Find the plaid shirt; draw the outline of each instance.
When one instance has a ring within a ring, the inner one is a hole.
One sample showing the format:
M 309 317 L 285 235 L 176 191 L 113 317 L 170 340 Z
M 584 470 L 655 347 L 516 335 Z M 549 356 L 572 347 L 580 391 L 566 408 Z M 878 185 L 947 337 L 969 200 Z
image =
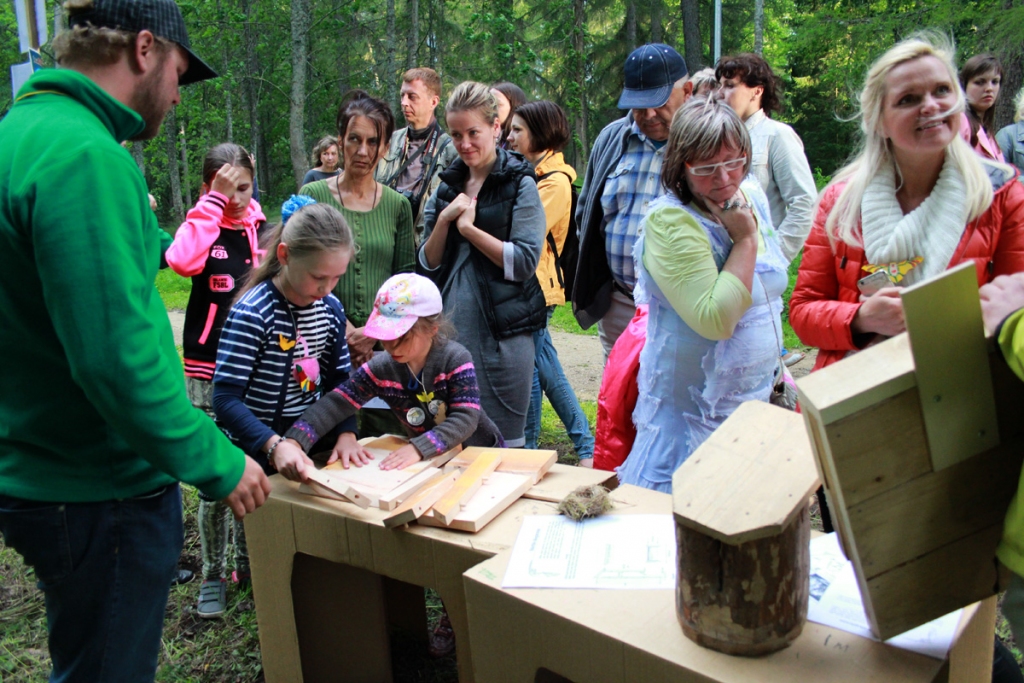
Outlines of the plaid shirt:
M 614 280 L 631 291 L 636 281 L 633 260 L 633 248 L 642 219 L 650 203 L 665 193 L 660 178 L 665 146 L 658 148 L 642 134 L 635 121 L 631 123 L 629 139 L 626 148 L 615 169 L 606 180 L 600 200 L 604 217 L 605 246 L 609 264 Z

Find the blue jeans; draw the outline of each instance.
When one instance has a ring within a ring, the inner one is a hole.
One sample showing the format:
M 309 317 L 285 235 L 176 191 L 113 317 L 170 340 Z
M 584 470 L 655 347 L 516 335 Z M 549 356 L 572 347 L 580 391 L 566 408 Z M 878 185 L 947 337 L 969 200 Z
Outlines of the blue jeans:
M 536 449 L 540 431 L 542 396 L 542 392 L 547 395 L 555 411 L 565 426 L 579 459 L 593 458 L 594 442 L 586 416 L 581 407 L 573 389 L 566 378 L 546 326 L 533 334 L 535 346 L 535 363 L 532 394 L 527 417 L 526 432 L 526 449 Z M 549 307 L 547 314 L 549 322 L 555 307 Z
M 95 503 L 41 503 L 0 495 L 0 528 L 7 546 L 15 549 L 35 571 L 38 588 L 44 592 L 52 669 L 49 680 L 54 683 L 99 682 L 153 682 L 170 584 L 183 543 L 182 506 L 179 486 L 175 484 L 136 497 Z

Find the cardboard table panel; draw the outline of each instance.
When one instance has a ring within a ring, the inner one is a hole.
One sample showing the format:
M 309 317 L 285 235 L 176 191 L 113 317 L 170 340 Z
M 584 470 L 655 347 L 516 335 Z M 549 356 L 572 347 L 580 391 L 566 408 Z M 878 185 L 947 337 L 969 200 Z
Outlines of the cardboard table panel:
M 416 525 L 388 530 L 381 520 L 391 512 L 298 493 L 298 485 L 275 475 L 271 480 L 273 491 L 267 503 L 245 520 L 264 671 L 267 683 L 338 680 L 379 683 L 392 680 L 388 628 L 399 624 L 426 637 L 426 621 L 422 587 L 434 588 L 443 600 L 455 632 L 460 681 L 474 680 L 462 573 L 471 567 L 513 545 L 524 515 L 556 514 L 554 503 L 522 497 L 479 532 L 471 533 Z M 557 465 L 552 471 L 567 491 L 576 486 L 606 481 L 613 486 L 615 474 Z
M 732 656 L 704 648 L 685 637 L 677 620 L 674 590 L 501 589 L 510 553 L 502 553 L 466 571 L 465 586 L 474 656 L 474 673 L 478 683 L 520 683 L 570 681 L 577 683 L 681 682 L 782 683 L 801 681 L 903 683 L 941 681 L 960 683 L 989 680 L 991 676 L 995 607 L 994 597 L 966 608 L 950 656 L 944 661 L 899 649 L 809 621 L 793 645 L 768 656 L 751 658 Z M 611 496 L 620 502 L 613 513 L 672 514 L 672 496 L 631 486 L 620 486 Z

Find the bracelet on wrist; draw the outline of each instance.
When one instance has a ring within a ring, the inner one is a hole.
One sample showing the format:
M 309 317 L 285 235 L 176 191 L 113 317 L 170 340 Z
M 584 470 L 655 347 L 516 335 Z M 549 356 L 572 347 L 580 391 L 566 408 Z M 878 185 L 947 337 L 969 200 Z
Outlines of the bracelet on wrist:
M 284 441 L 284 437 L 279 437 L 269 448 L 266 453 L 267 459 L 270 465 L 276 470 L 276 466 L 273 460 L 273 453 L 276 448 Z

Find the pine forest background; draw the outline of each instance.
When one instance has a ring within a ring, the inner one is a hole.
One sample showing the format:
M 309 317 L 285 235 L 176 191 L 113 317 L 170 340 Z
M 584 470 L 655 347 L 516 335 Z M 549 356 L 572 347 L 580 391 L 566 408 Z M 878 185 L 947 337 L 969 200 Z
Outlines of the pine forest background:
M 624 57 L 635 47 L 646 42 L 668 42 L 684 54 L 691 73 L 712 64 L 713 0 L 363 0 L 179 0 L 195 51 L 222 74 L 219 79 L 183 88 L 181 104 L 168 116 L 158 138 L 131 146 L 159 203 L 161 224 L 175 226 L 198 195 L 203 154 L 213 145 L 230 139 L 255 153 L 262 201 L 271 215 L 310 166 L 309 150 L 320 136 L 335 133 L 335 114 L 342 95 L 351 88 L 363 88 L 391 103 L 400 127 L 404 124 L 398 104 L 401 72 L 412 66 L 431 66 L 441 74 L 446 94 L 461 80 L 514 81 L 533 99 L 551 99 L 565 107 L 575 134 L 565 156 L 582 174 L 592 141 L 603 126 L 622 114 L 615 107 L 622 85 Z M 785 110 L 779 118 L 791 124 L 803 138 L 810 163 L 820 176 L 830 176 L 851 153 L 855 138 L 853 98 L 869 63 L 895 41 L 927 26 L 954 36 L 960 62 L 979 51 L 995 51 L 1004 63 L 1004 79 L 997 112 L 997 129 L 1012 120 L 1012 98 L 1021 86 L 1024 67 L 1024 0 L 723 0 L 722 52 L 761 51 L 785 83 Z M 0 63 L 8 75 L 10 65 L 21 61 L 12 2 L 0 2 Z M 0 117 L 12 104 L 9 85 L 0 88 Z M 51 28 L 58 4 L 47 3 Z

